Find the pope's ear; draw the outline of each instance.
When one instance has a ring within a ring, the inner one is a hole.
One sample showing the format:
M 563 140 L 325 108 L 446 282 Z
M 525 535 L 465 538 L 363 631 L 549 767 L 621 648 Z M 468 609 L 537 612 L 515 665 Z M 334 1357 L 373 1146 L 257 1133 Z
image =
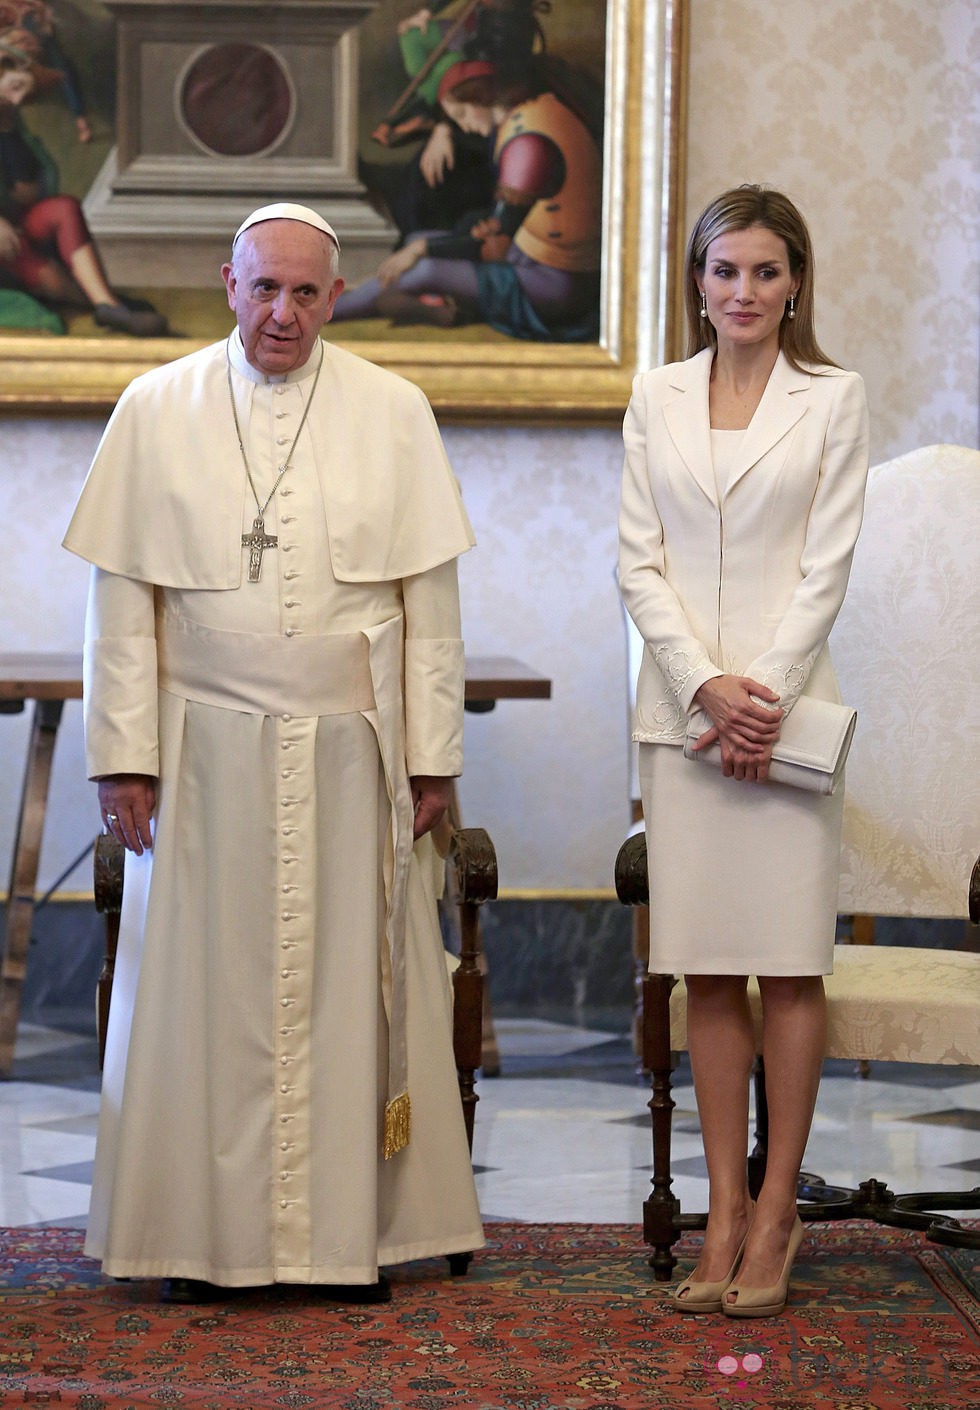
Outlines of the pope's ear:
M 343 278 L 337 277 L 334 281 L 329 293 L 326 311 L 324 319 L 324 323 L 329 322 L 332 318 L 336 301 L 339 296 L 343 291 L 345 284 Z
M 224 263 L 221 268 L 221 275 L 226 289 L 228 301 L 230 307 L 233 311 L 235 307 L 235 295 L 236 281 L 232 265 L 229 263 Z

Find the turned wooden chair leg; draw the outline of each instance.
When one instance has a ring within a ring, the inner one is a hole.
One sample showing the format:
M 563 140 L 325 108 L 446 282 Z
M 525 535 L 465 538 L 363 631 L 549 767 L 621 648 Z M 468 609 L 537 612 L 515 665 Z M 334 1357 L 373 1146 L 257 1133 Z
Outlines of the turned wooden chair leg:
M 459 963 L 453 974 L 453 1046 L 467 1141 L 472 1153 L 475 1113 L 479 1097 L 475 1089 L 475 1073 L 482 1065 L 484 1053 L 484 970 L 480 962 L 482 957 L 478 907 L 497 896 L 497 863 L 492 841 L 483 829 L 455 829 L 450 840 L 449 855 L 460 918 L 460 950 Z M 473 1255 L 467 1252 L 449 1255 L 450 1272 L 455 1276 L 465 1274 Z
M 94 853 L 94 897 L 97 911 L 105 915 L 105 953 L 97 987 L 97 1023 L 100 1069 L 104 1064 L 106 1041 L 123 891 L 124 865 L 124 848 L 112 835 L 100 834 L 96 841 Z
M 677 1236 L 680 1202 L 672 1193 L 671 1160 L 671 1129 L 674 1106 L 671 1089 L 675 1057 L 670 1045 L 670 993 L 676 981 L 672 975 L 647 974 L 643 986 L 643 1063 L 651 1078 L 652 1093 L 649 1105 L 651 1116 L 653 1155 L 652 1189 L 643 1206 L 644 1241 L 655 1249 L 650 1264 L 659 1280 L 669 1279 L 677 1260 L 672 1251 Z
M 652 1189 L 643 1206 L 643 1239 L 655 1249 L 650 1262 L 658 1279 L 667 1280 L 676 1264 L 673 1247 L 681 1227 L 703 1227 L 703 1222 L 682 1219 L 679 1201 L 672 1192 L 671 1161 L 671 1121 L 674 1104 L 671 1092 L 671 1078 L 676 1058 L 671 1049 L 670 1018 L 670 994 L 677 980 L 671 975 L 644 973 L 641 980 L 642 1016 L 640 1061 L 644 1070 L 650 1074 L 652 1093 L 650 1103 L 653 1150 L 653 1170 Z M 615 884 L 618 897 L 624 905 L 640 908 L 648 905 L 649 897 L 645 833 L 637 833 L 628 838 L 618 853 L 615 870 Z

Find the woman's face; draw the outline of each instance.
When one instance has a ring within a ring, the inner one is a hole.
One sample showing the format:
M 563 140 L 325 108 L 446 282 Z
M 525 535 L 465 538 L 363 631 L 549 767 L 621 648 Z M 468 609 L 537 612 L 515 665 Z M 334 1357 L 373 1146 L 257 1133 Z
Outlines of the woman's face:
M 489 136 L 494 126 L 494 111 L 491 107 L 459 101 L 448 95 L 442 102 L 441 106 L 450 120 L 465 132 L 478 134 L 482 136 Z
M 0 73 L 0 99 L 15 107 L 23 103 L 32 93 L 35 85 L 33 76 L 29 71 L 22 69 L 6 69 Z
M 703 275 L 697 277 L 698 288 L 706 298 L 707 316 L 717 334 L 719 346 L 756 346 L 774 340 L 778 347 L 779 330 L 788 298 L 798 290 L 800 279 L 791 273 L 788 250 L 785 241 L 764 226 L 754 225 L 742 230 L 729 232 L 712 240 L 707 249 Z

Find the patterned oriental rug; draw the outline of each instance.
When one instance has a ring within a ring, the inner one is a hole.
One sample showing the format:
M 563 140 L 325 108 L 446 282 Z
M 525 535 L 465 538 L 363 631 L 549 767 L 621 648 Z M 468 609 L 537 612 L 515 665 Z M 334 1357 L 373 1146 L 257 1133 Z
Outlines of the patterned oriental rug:
M 111 1283 L 81 1251 L 81 1234 L 67 1229 L 0 1232 L 0 1407 L 55 1406 L 91 1410 L 259 1410 L 669 1410 L 732 1407 L 751 1410 L 976 1410 L 980 1403 L 980 1254 L 926 1244 L 918 1234 L 853 1222 L 811 1228 L 797 1267 L 790 1303 L 784 1316 L 752 1322 L 677 1315 L 665 1301 L 670 1285 L 654 1283 L 637 1227 L 492 1224 L 489 1247 L 477 1256 L 467 1277 L 452 1278 L 443 1259 L 394 1269 L 392 1304 L 361 1308 L 325 1303 L 309 1289 L 257 1290 L 200 1309 L 160 1305 L 155 1282 Z M 679 1245 L 685 1272 L 699 1242 L 692 1234 Z

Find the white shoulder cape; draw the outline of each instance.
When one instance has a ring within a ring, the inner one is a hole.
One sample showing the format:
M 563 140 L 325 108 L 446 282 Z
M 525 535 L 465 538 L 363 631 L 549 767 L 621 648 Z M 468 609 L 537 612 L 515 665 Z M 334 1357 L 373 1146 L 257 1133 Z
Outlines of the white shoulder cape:
M 226 343 L 220 342 L 138 377 L 123 393 L 105 430 L 63 543 L 68 549 L 108 572 L 162 586 L 195 589 L 238 588 L 243 570 L 241 531 L 248 488 L 233 421 L 227 384 Z M 458 556 L 475 541 L 427 399 L 413 383 L 324 342 L 324 360 L 316 397 L 303 434 L 312 436 L 325 507 L 333 571 L 339 580 L 353 582 L 392 580 L 420 573 Z

